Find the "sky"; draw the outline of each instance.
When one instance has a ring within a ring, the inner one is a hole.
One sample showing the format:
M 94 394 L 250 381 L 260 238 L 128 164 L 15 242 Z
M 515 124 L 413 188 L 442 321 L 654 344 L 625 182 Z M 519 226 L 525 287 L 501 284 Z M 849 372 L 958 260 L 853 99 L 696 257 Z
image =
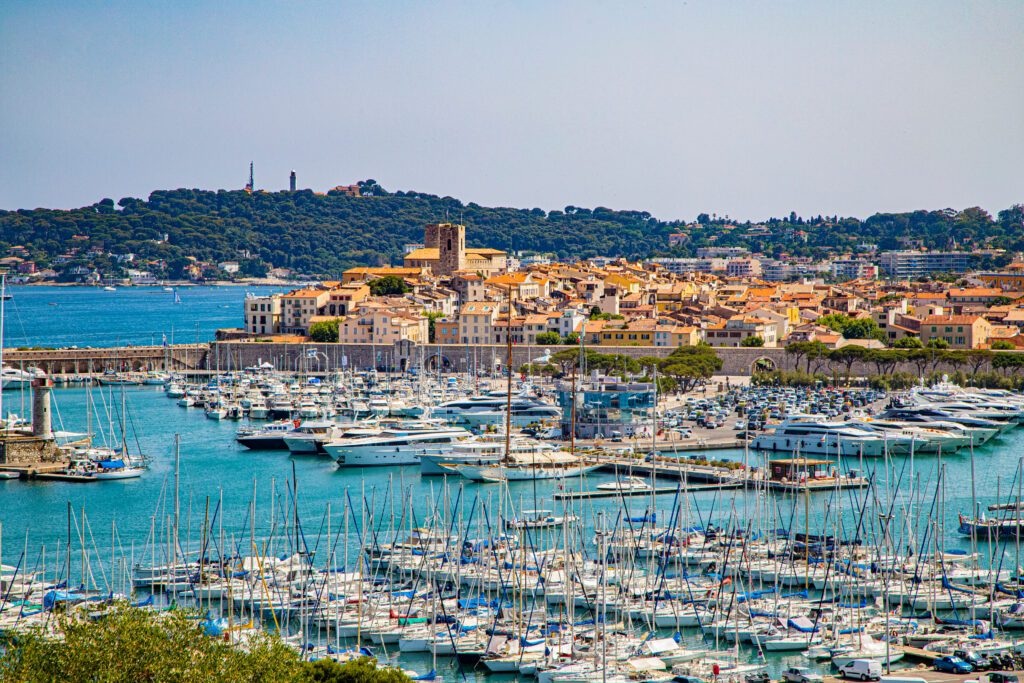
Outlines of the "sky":
M 190 2 L 0 0 L 0 208 L 68 208 L 180 187 L 240 189 L 253 160 L 257 189 L 287 189 L 289 171 L 296 170 L 299 187 L 318 191 L 372 177 L 389 190 L 417 190 L 487 205 L 558 209 L 567 205 L 646 210 L 663 219 L 693 219 L 700 211 L 754 220 L 796 212 L 805 216 L 981 206 L 993 212 L 1024 200 L 1024 2 L 767 0 L 416 2 Z

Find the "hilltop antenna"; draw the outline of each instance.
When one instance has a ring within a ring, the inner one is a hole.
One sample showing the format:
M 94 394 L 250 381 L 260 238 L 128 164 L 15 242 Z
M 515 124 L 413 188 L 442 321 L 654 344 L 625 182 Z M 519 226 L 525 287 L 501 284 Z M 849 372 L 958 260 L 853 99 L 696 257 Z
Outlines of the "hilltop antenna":
M 249 181 L 246 187 L 247 191 L 253 192 L 255 188 L 254 187 L 254 164 L 251 160 L 250 165 Z

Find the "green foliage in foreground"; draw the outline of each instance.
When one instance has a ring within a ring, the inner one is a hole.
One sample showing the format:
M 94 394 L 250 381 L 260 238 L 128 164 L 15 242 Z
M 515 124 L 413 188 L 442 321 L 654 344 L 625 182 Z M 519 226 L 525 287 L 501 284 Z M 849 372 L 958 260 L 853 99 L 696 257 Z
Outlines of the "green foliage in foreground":
M 46 638 L 36 631 L 8 636 L 0 650 L 0 680 L 27 683 L 72 683 L 101 681 L 108 683 L 261 683 L 268 680 L 277 683 L 408 683 L 409 679 L 398 670 L 377 669 L 374 660 L 364 658 L 341 665 L 331 661 L 303 662 L 296 652 L 271 635 L 261 634 L 255 637 L 247 649 L 237 648 L 205 635 L 198 620 L 178 611 L 158 613 L 132 608 L 117 608 L 97 622 L 55 616 L 64 639 Z

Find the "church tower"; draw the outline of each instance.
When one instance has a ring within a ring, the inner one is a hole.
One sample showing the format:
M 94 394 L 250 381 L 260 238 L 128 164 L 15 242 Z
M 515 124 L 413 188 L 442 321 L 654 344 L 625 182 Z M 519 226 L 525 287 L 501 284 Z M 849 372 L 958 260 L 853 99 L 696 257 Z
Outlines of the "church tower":
M 450 275 L 457 271 L 465 269 L 466 263 L 465 236 L 465 226 L 460 224 L 443 223 L 439 224 L 430 224 L 426 226 L 424 243 L 426 248 L 438 248 L 438 266 L 436 275 Z

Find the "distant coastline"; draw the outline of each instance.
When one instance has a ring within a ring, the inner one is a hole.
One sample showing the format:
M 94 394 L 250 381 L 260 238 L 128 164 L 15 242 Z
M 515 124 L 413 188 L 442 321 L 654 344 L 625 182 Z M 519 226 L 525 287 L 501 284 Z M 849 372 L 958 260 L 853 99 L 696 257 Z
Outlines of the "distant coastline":
M 298 287 L 305 281 L 288 281 L 269 278 L 243 281 L 213 281 L 205 282 L 183 281 L 168 281 L 155 284 L 120 284 L 115 286 L 121 288 L 141 289 L 171 287 Z M 35 281 L 9 285 L 9 287 L 64 287 L 94 289 L 102 289 L 104 284 L 87 284 L 79 282 L 65 282 Z

